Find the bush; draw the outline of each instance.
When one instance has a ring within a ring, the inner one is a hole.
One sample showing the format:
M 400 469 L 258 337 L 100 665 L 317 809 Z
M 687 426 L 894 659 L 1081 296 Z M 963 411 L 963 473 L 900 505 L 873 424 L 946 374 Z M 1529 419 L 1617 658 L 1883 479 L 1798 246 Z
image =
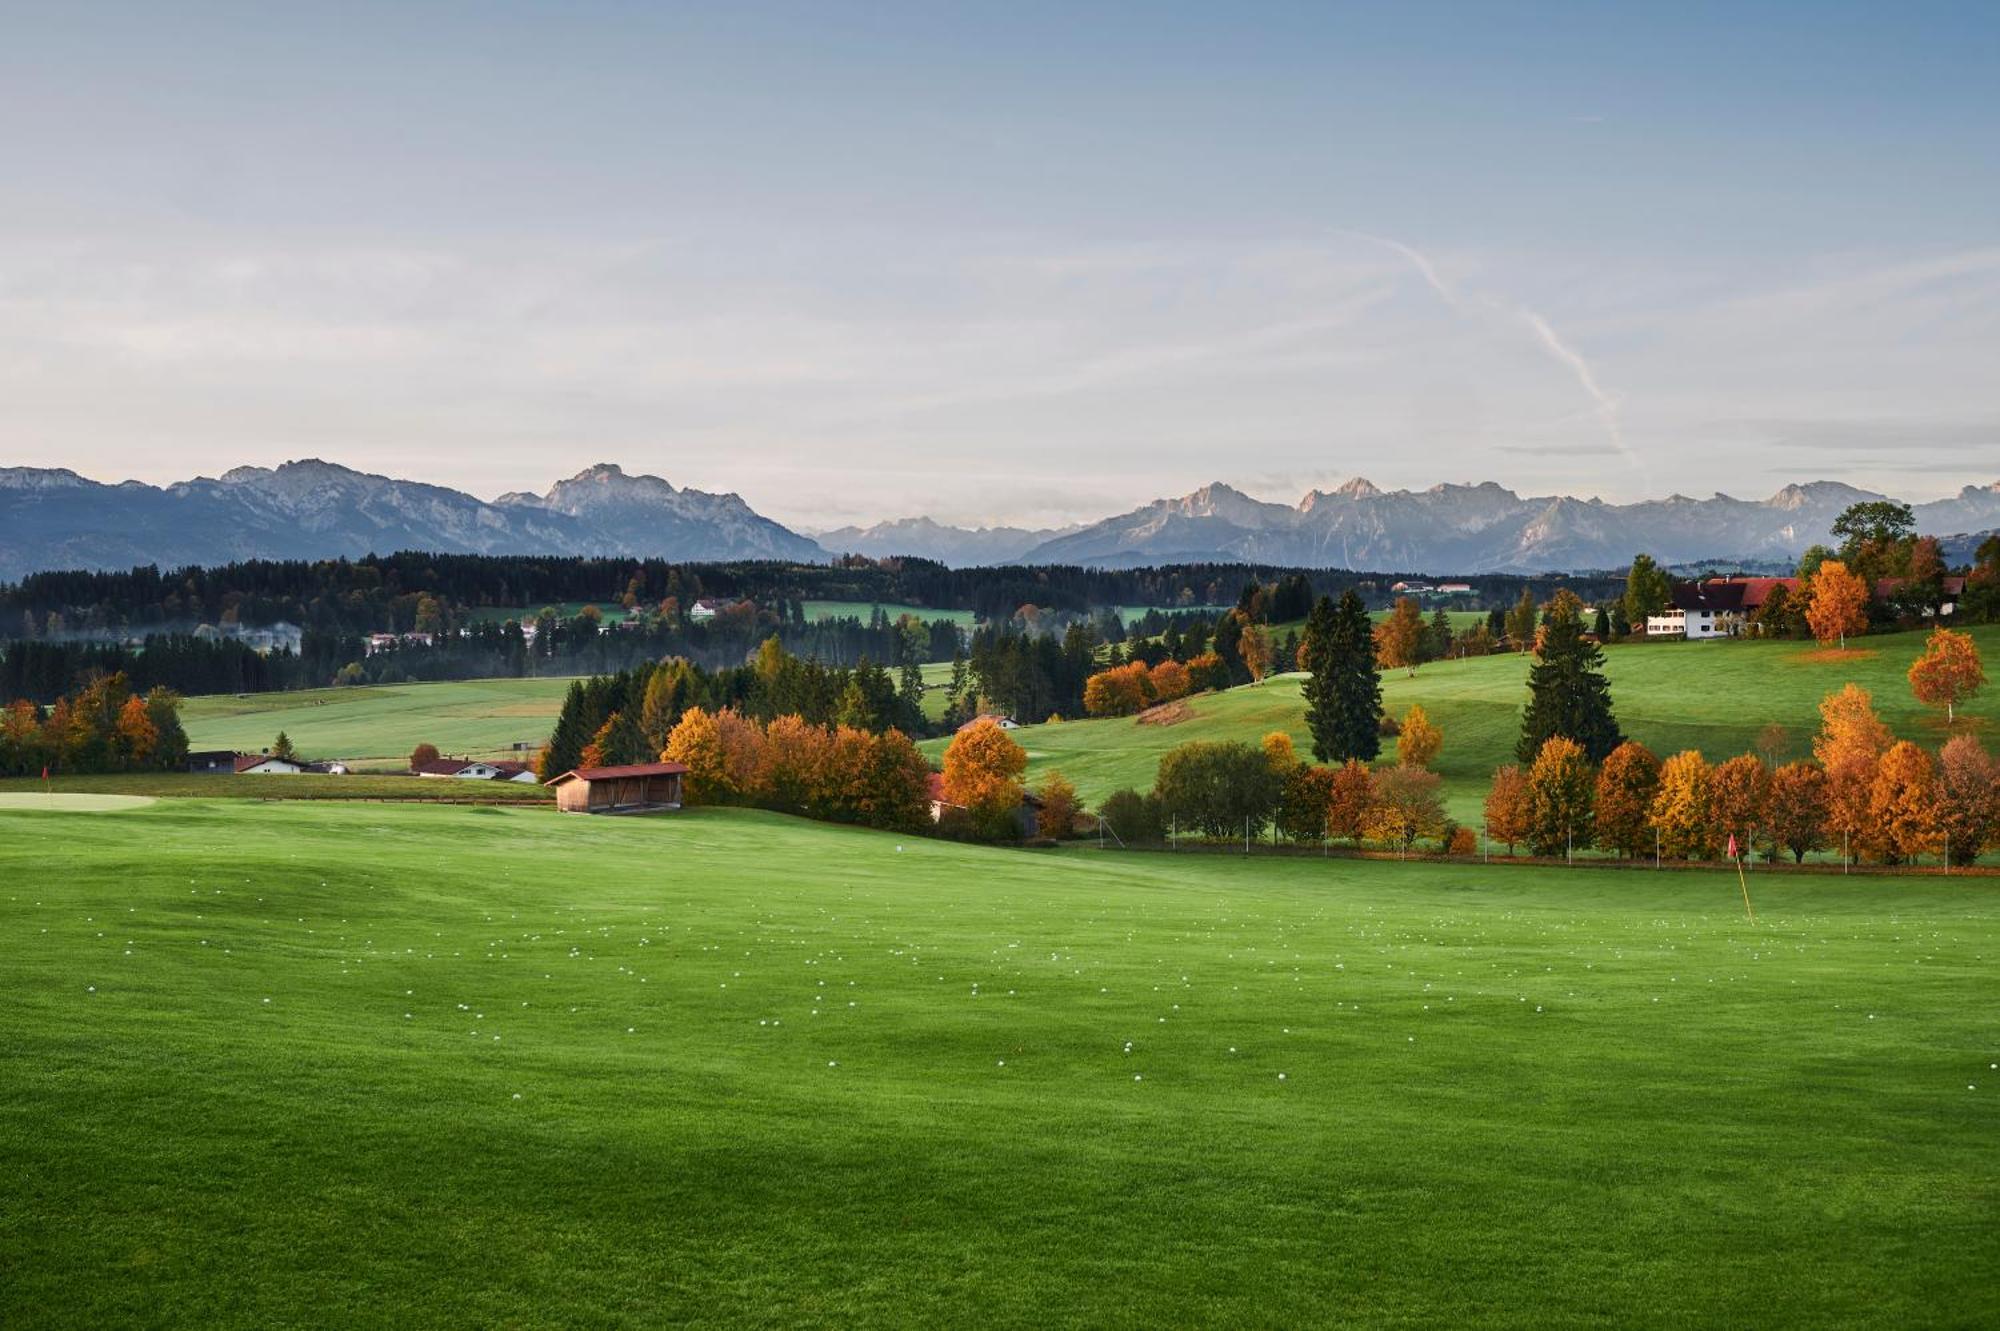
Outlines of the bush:
M 1460 826 L 1451 830 L 1446 847 L 1446 853 L 1453 856 L 1464 857 L 1475 855 L 1478 849 L 1477 835 L 1471 828 Z
M 1279 781 L 1260 748 L 1243 742 L 1191 742 L 1172 750 L 1161 759 L 1154 792 L 1168 815 L 1180 825 L 1212 837 L 1225 838 L 1259 834 L 1268 824 L 1279 799 Z
M 1121 841 L 1128 844 L 1152 844 L 1164 840 L 1165 820 L 1159 801 L 1153 796 L 1127 788 L 1115 792 L 1105 798 L 1098 810 L 1106 826 Z

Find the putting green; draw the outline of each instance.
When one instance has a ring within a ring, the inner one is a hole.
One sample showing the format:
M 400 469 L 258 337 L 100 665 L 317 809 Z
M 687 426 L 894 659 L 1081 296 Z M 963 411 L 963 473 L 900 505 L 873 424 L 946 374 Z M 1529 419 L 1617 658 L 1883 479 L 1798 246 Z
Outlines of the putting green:
M 0 793 L 0 811 L 21 810 L 68 812 L 109 812 L 130 810 L 154 804 L 154 797 L 107 794 L 57 793 Z

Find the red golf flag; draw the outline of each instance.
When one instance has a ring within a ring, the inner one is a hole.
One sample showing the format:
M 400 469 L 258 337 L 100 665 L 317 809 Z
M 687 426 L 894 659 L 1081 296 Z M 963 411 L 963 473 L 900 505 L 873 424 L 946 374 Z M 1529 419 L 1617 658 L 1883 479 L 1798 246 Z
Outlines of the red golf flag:
M 1739 857 L 1738 847 L 1736 839 L 1733 833 L 1729 837 L 1727 848 L 1727 856 L 1733 860 Z

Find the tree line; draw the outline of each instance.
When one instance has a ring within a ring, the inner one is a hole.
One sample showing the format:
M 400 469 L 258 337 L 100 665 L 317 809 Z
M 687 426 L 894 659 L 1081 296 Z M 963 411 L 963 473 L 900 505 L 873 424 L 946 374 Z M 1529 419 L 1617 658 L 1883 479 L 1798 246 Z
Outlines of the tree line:
M 178 714 L 179 698 L 172 690 L 158 686 L 136 693 L 122 673 L 99 676 L 72 694 L 57 697 L 49 707 L 19 697 L 0 710 L 0 775 L 31 776 L 45 771 L 72 774 L 176 770 L 184 765 L 189 745 Z
M 923 559 L 846 557 L 823 565 L 777 561 L 689 562 L 619 558 L 451 555 L 402 552 L 350 560 L 288 561 L 257 560 L 170 569 L 148 566 L 121 571 L 48 571 L 0 587 L 0 639 L 166 632 L 182 626 L 293 623 L 305 628 L 353 635 L 426 631 L 428 626 L 456 627 L 499 611 L 589 603 L 635 610 L 673 602 L 684 610 L 698 599 L 750 600 L 768 608 L 811 600 L 909 605 L 972 612 L 981 620 L 1005 621 L 1026 605 L 1073 616 L 1121 605 L 1178 610 L 1225 605 L 1246 580 L 1271 587 L 1304 586 L 1307 596 L 1356 588 L 1374 604 L 1386 605 L 1395 573 L 1204 563 L 1121 569 L 1051 566 L 954 569 Z M 1544 597 L 1564 581 L 1495 574 L 1468 577 L 1473 604 L 1508 604 L 1525 585 Z M 1618 580 L 1603 576 L 1567 580 L 1585 596 L 1614 595 Z
M 538 759 L 538 771 L 545 780 L 573 768 L 657 760 L 683 714 L 697 706 L 710 714 L 728 711 L 760 724 L 791 716 L 819 727 L 843 727 L 873 734 L 895 729 L 905 734 L 919 733 L 925 724 L 921 710 L 921 680 L 906 669 L 899 678 L 883 667 L 865 662 L 850 668 L 830 666 L 793 655 L 776 636 L 765 641 L 748 664 L 711 670 L 679 656 L 571 682 L 552 732 Z

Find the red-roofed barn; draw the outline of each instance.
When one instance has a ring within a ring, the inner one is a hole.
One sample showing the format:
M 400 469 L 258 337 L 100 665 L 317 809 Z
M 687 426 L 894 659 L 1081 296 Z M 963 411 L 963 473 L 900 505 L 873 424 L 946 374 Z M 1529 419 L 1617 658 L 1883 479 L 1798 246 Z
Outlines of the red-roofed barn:
M 679 762 L 652 763 L 573 769 L 545 783 L 554 789 L 560 811 L 583 813 L 636 813 L 679 808 L 682 804 L 684 775 L 689 769 Z

